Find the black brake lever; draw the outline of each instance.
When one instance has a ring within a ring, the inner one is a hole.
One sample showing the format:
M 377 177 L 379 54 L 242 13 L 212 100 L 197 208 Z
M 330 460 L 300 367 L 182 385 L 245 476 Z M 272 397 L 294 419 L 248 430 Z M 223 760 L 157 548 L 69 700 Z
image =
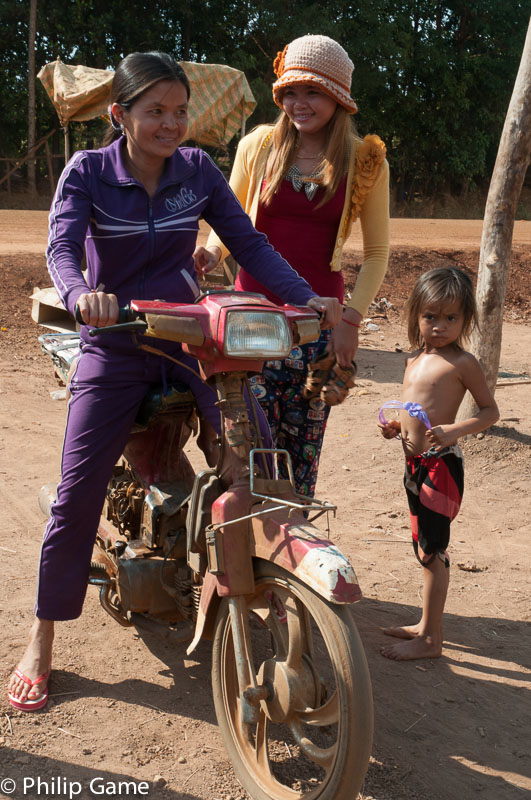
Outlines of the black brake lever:
M 89 330 L 89 336 L 92 337 L 107 333 L 131 331 L 142 333 L 149 327 L 145 320 L 138 319 L 134 321 L 96 328 Z

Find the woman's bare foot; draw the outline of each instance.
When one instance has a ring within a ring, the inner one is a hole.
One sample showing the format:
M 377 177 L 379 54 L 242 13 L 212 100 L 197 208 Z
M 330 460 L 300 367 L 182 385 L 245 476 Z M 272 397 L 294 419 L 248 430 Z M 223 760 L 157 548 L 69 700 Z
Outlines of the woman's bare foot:
M 386 657 L 393 660 L 411 660 L 425 658 L 437 658 L 441 656 L 442 652 L 442 642 L 434 640 L 431 636 L 422 636 L 418 635 L 411 639 L 381 648 L 381 654 Z
M 54 633 L 54 621 L 36 618 L 30 632 L 30 639 L 25 652 L 18 666 L 19 671 L 33 681 L 39 676 L 47 673 L 50 668 L 51 662 Z M 9 693 L 19 701 L 23 702 L 27 699 L 36 700 L 41 697 L 47 685 L 46 679 L 31 687 L 19 677 L 13 672 L 8 687 Z
M 403 639 L 414 639 L 420 634 L 421 624 L 420 622 L 415 625 L 409 626 L 401 626 L 385 628 L 382 629 L 384 634 L 393 637 Z

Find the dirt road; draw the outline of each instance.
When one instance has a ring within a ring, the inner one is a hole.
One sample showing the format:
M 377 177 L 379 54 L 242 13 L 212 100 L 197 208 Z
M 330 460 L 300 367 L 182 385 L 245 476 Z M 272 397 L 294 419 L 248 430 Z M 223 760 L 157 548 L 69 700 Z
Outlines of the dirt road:
M 479 249 L 481 241 L 482 220 L 457 220 L 443 219 L 423 220 L 396 218 L 391 221 L 391 238 L 393 247 L 426 247 L 428 243 L 430 249 Z M 48 211 L 12 211 L 0 209 L 0 254 L 42 253 L 46 245 L 47 233 Z M 514 229 L 513 244 L 517 247 L 531 247 L 531 222 L 516 220 Z M 359 237 L 355 230 L 349 242 L 351 250 L 359 250 Z M 202 225 L 203 234 L 208 228 Z
M 339 505 L 337 517 L 331 521 L 331 536 L 353 561 L 365 595 L 354 611 L 370 664 L 375 699 L 376 727 L 373 757 L 362 794 L 363 800 L 457 800 L 478 796 L 485 800 L 515 800 L 531 792 L 529 689 L 531 674 L 529 583 L 531 558 L 529 497 L 531 486 L 531 385 L 520 378 L 531 373 L 531 223 L 517 223 L 508 298 L 497 398 L 502 420 L 483 437 L 464 441 L 467 476 L 463 507 L 451 534 L 452 575 L 445 619 L 445 645 L 442 659 L 397 664 L 381 657 L 382 626 L 417 621 L 422 575 L 412 554 L 406 503 L 401 484 L 402 458 L 400 445 L 379 438 L 375 422 L 380 404 L 398 396 L 407 342 L 395 311 L 372 317 L 379 330 L 362 332 L 358 385 L 348 400 L 331 414 L 316 494 Z M 206 643 L 189 659 L 182 650 L 118 627 L 100 608 L 95 589 L 90 589 L 82 618 L 58 625 L 50 703 L 47 712 L 27 716 L 13 711 L 2 693 L 0 729 L 0 797 L 68 796 L 22 789 L 23 777 L 61 788 L 60 780 L 82 784 L 81 798 L 91 798 L 90 780 L 150 782 L 149 797 L 167 800 L 239 800 L 246 797 L 233 776 L 215 721 L 209 685 L 210 646 Z M 3 633 L 0 645 L 2 686 L 22 652 L 30 622 L 43 521 L 36 503 L 40 485 L 57 478 L 65 407 L 49 397 L 55 387 L 50 366 L 36 344 L 38 329 L 29 316 L 29 295 L 34 285 L 48 285 L 42 254 L 46 238 L 46 213 L 0 211 L 0 429 L 0 502 L 3 512 L 0 545 L 1 572 L 0 617 Z M 432 265 L 456 264 L 475 272 L 481 223 L 393 220 L 394 255 L 381 294 L 399 309 L 416 274 Z M 353 239 L 346 274 L 350 281 L 357 265 L 357 245 Z M 19 782 L 14 793 L 3 793 L 5 777 Z

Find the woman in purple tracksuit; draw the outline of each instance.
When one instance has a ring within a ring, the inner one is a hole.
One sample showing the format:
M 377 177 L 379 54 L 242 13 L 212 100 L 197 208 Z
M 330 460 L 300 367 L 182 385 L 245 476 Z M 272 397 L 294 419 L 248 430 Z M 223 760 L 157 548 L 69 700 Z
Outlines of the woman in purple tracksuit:
M 47 256 L 49 271 L 59 295 L 70 312 L 78 305 L 85 324 L 81 331 L 81 353 L 71 384 L 58 495 L 45 531 L 40 560 L 34 623 L 26 652 L 10 680 L 8 696 L 12 705 L 28 712 L 43 707 L 47 700 L 55 620 L 73 619 L 80 615 L 86 591 L 92 549 L 109 476 L 125 445 L 140 402 L 150 386 L 164 379 L 188 383 L 204 416 L 219 432 L 220 421 L 213 390 L 185 369 L 163 358 L 138 349 L 129 333 L 90 338 L 86 326 L 104 327 L 117 321 L 118 308 L 133 298 L 192 302 L 198 293 L 193 260 L 200 217 L 213 227 L 242 266 L 284 301 L 325 311 L 325 325 L 332 326 L 339 321 L 342 312 L 335 298 L 320 298 L 254 228 L 217 167 L 203 151 L 195 148 L 178 149 L 186 134 L 189 85 L 182 68 L 168 55 L 160 53 L 135 53 L 126 57 L 116 70 L 112 88 L 111 133 L 103 149 L 77 152 L 64 169 L 51 207 Z M 197 364 L 174 343 L 161 343 L 157 346 L 193 367 Z M 84 251 L 87 264 L 86 274 L 80 269 Z

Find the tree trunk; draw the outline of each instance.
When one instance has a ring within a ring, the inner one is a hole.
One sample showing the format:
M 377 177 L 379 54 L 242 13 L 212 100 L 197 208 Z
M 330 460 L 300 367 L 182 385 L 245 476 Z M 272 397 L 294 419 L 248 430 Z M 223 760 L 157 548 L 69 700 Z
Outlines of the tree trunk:
M 28 56 L 28 150 L 31 150 L 35 143 L 36 130 L 35 119 L 35 48 L 36 32 L 37 0 L 30 0 L 29 21 Z M 28 178 L 28 189 L 31 194 L 36 194 L 36 162 L 34 157 L 28 160 L 27 174 Z
M 190 61 L 191 53 L 190 54 L 191 39 L 191 35 L 192 13 L 190 3 L 189 1 L 183 9 L 181 32 L 182 58 L 183 61 Z
M 485 372 L 490 389 L 494 392 L 499 368 L 505 295 L 510 260 L 515 213 L 531 155 L 531 19 L 530 21 L 519 68 L 501 137 L 486 204 L 480 254 L 476 295 L 481 332 L 476 328 L 471 341 L 471 349 L 480 362 Z M 467 393 L 460 410 L 459 419 L 468 418 L 475 413 L 476 407 L 472 397 Z

